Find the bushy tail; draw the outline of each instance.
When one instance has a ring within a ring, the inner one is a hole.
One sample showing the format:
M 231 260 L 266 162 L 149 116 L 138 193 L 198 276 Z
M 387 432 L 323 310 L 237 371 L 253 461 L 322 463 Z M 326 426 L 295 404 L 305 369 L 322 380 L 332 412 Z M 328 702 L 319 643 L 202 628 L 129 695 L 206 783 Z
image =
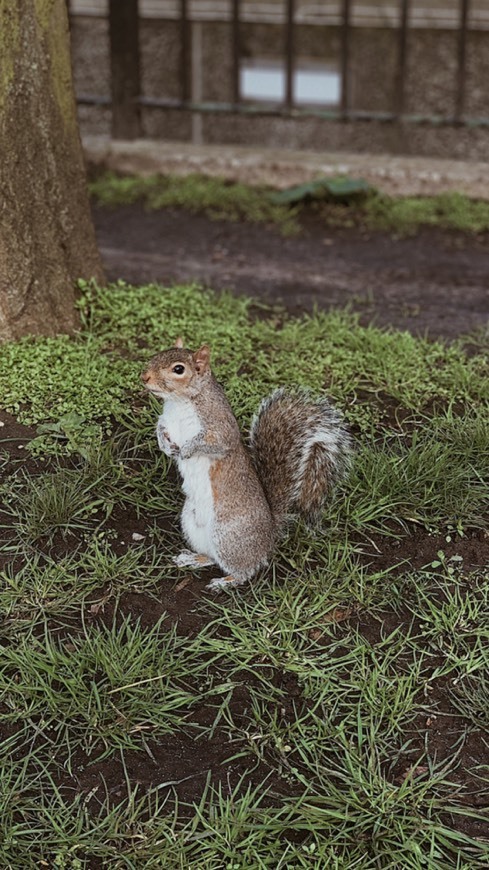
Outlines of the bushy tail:
M 339 414 L 326 399 L 313 399 L 305 391 L 290 392 L 283 388 L 275 391 L 263 401 L 252 423 L 250 434 L 250 445 L 255 465 L 276 522 L 280 528 L 289 513 L 299 513 L 310 523 L 317 522 L 324 502 L 335 484 L 345 471 L 351 454 L 352 444 L 350 436 Z

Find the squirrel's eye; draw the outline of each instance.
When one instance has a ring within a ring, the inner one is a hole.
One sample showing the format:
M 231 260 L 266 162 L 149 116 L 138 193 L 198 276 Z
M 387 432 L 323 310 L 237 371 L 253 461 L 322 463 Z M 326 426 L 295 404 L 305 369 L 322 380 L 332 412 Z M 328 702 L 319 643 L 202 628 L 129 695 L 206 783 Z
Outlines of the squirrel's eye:
M 182 375 L 185 371 L 185 367 L 182 365 L 178 364 L 173 367 L 172 371 L 176 374 L 178 375 Z

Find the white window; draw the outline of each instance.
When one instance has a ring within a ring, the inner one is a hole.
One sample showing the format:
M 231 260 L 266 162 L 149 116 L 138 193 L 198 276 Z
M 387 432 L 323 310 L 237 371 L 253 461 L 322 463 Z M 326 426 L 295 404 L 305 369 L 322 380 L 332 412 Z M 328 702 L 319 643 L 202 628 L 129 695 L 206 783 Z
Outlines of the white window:
M 333 64 L 302 60 L 296 60 L 293 73 L 293 102 L 299 106 L 309 105 L 314 106 L 334 106 L 339 105 L 341 94 L 341 75 Z M 241 96 L 244 100 L 283 103 L 286 95 L 286 72 L 284 63 L 277 60 L 247 59 L 241 62 L 240 75 Z

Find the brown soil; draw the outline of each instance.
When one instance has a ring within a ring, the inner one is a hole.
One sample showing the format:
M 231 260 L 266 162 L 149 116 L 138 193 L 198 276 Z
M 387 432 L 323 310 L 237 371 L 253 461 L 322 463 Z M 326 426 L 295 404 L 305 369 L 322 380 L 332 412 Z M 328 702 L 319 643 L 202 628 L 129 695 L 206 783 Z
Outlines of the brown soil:
M 489 239 L 474 241 L 459 235 L 425 231 L 413 238 L 396 240 L 382 233 L 366 235 L 357 230 L 324 228 L 310 221 L 303 236 L 284 240 L 273 229 L 217 222 L 176 212 L 147 213 L 138 205 L 115 210 L 93 209 L 98 237 L 109 278 L 139 283 L 158 281 L 163 283 L 196 280 L 217 288 L 227 288 L 283 303 L 293 311 L 351 303 L 362 312 L 362 318 L 434 335 L 454 336 L 485 325 L 489 312 Z M 196 726 L 209 723 L 215 713 L 209 701 L 193 713 L 187 730 L 166 736 L 162 742 L 150 745 L 150 752 L 126 753 L 124 770 L 118 758 L 95 762 L 79 752 L 59 784 L 68 796 L 82 793 L 95 803 L 107 792 L 115 804 L 127 793 L 126 771 L 132 785 L 139 784 L 142 792 L 155 785 L 175 791 L 183 802 L 200 799 L 208 774 L 230 791 L 240 782 L 259 783 L 269 773 L 269 785 L 277 802 L 295 788 L 265 763 L 256 764 L 249 756 L 227 762 L 245 744 L 239 738 L 230 744 L 218 727 L 212 739 L 196 740 Z M 462 734 L 466 734 L 455 775 L 464 787 L 466 804 L 479 808 L 489 802 L 471 772 L 478 765 L 489 765 L 489 741 L 456 711 L 441 680 L 437 682 L 413 728 L 408 749 L 401 751 L 386 774 L 396 783 L 408 776 L 423 776 L 427 770 L 415 765 L 425 749 L 437 763 L 451 754 Z M 210 619 L 204 587 L 213 573 L 205 570 L 200 576 L 184 573 L 174 585 L 161 583 L 156 599 L 145 593 L 125 593 L 117 603 L 117 619 L 129 614 L 151 627 L 162 615 L 182 633 L 193 635 Z M 373 538 L 364 544 L 364 560 L 380 571 L 396 563 L 402 570 L 429 565 L 440 549 L 463 556 L 466 568 L 483 568 L 489 557 L 489 538 L 479 530 L 450 544 L 442 537 L 413 528 L 400 542 Z M 352 620 L 372 646 L 399 625 L 409 625 L 413 618 L 407 606 L 405 611 L 386 613 L 383 619 L 338 608 L 334 617 L 345 629 Z M 32 473 L 44 471 L 46 466 L 25 457 L 24 444 L 35 434 L 6 414 L 0 414 L 2 449 L 12 458 L 3 474 L 22 464 Z M 123 509 L 114 511 L 105 526 L 114 532 L 114 546 L 119 553 L 134 545 L 131 533 L 150 534 L 154 517 L 134 515 Z M 88 601 L 86 621 L 113 623 L 114 600 L 102 590 L 92 611 Z M 287 719 L 303 701 L 299 690 L 284 673 L 284 699 L 279 715 Z M 247 687 L 245 683 L 235 691 L 231 707 L 236 722 L 246 726 Z M 481 837 L 481 824 L 464 819 L 450 821 L 457 829 Z M 65 554 L 67 543 L 61 538 L 50 545 L 50 554 Z M 70 537 L 69 547 L 83 543 Z M 9 530 L 2 528 L 2 539 L 8 538 Z
M 93 210 L 98 240 L 109 280 L 121 278 L 131 283 L 161 282 L 165 284 L 196 281 L 210 287 L 253 295 L 272 303 L 281 302 L 292 312 L 350 304 L 361 313 L 362 320 L 409 330 L 417 334 L 452 338 L 487 325 L 489 314 L 489 234 L 478 237 L 426 228 L 414 236 L 397 238 L 388 233 L 329 227 L 312 211 L 304 218 L 302 235 L 283 239 L 275 228 L 210 220 L 205 217 L 174 210 L 149 212 L 137 204 L 111 210 L 95 206 Z

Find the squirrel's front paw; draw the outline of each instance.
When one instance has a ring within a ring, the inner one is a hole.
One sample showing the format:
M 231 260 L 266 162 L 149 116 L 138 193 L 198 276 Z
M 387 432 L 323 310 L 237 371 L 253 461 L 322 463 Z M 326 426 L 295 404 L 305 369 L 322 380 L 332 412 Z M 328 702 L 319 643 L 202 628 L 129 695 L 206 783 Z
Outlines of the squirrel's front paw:
M 158 426 L 156 431 L 157 435 L 157 439 L 160 450 L 170 457 L 178 455 L 181 449 L 173 442 L 171 440 L 167 431 L 162 427 Z

